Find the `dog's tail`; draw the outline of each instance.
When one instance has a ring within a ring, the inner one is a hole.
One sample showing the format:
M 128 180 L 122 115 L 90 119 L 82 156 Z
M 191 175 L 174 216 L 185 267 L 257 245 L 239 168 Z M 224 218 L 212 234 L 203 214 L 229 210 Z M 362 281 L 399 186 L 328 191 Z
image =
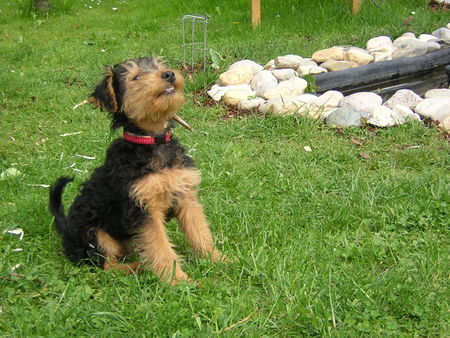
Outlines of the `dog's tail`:
M 49 209 L 51 213 L 55 218 L 55 225 L 57 232 L 61 235 L 63 235 L 65 229 L 66 221 L 67 220 L 65 215 L 64 208 L 62 201 L 62 196 L 65 186 L 69 183 L 73 181 L 73 178 L 67 177 L 60 177 L 52 186 L 50 189 L 49 200 Z

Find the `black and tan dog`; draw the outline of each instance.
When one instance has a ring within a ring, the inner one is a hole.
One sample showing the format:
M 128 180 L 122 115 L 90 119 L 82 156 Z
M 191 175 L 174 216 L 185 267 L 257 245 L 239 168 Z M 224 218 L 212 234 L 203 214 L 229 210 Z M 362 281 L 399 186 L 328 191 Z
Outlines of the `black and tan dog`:
M 140 262 L 147 263 L 160 278 L 174 285 L 190 278 L 181 270 L 181 259 L 175 252 L 166 232 L 165 222 L 175 216 L 188 241 L 196 253 L 213 261 L 225 260 L 224 256 L 216 249 L 201 205 L 198 200 L 196 187 L 200 181 L 200 174 L 193 161 L 185 152 L 176 139 L 172 138 L 170 127 L 174 120 L 186 125 L 176 114 L 184 102 L 183 90 L 184 80 L 179 72 L 170 69 L 160 60 L 150 57 L 130 59 L 107 70 L 104 78 L 95 89 L 88 101 L 109 112 L 112 118 L 112 128 L 124 127 L 123 138 L 116 139 L 109 147 L 104 164 L 95 170 L 89 180 L 85 182 L 66 217 L 61 199 L 64 187 L 72 178 L 62 177 L 52 186 L 50 193 L 50 209 L 55 219 L 56 229 L 61 236 L 65 252 L 71 261 L 93 264 L 106 269 L 136 270 L 140 263 L 123 263 L 119 260 L 133 249 L 140 254 Z

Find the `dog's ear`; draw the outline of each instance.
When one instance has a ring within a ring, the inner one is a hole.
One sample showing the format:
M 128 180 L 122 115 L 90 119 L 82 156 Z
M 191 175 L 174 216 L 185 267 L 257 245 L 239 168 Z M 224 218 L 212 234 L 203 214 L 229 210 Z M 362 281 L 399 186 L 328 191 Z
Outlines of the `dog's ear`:
M 88 99 L 88 102 L 92 103 L 104 110 L 106 110 L 111 113 L 114 113 L 118 111 L 118 107 L 116 95 L 113 84 L 115 73 L 114 75 L 114 70 L 110 67 L 108 67 L 104 79 L 96 87 L 91 95 Z

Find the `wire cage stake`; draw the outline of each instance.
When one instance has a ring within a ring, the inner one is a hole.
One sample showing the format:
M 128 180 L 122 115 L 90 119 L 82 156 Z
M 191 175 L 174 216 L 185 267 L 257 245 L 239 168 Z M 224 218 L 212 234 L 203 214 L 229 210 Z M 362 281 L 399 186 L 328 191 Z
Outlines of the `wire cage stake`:
M 190 14 L 182 16 L 182 38 L 183 42 L 182 46 L 183 58 L 183 66 L 185 66 L 190 58 L 190 63 L 192 68 L 194 65 L 196 52 L 201 54 L 203 59 L 203 69 L 207 68 L 206 67 L 207 53 L 207 25 L 209 22 L 209 18 L 207 14 L 201 15 L 197 15 Z M 200 28 L 200 34 L 198 32 Z

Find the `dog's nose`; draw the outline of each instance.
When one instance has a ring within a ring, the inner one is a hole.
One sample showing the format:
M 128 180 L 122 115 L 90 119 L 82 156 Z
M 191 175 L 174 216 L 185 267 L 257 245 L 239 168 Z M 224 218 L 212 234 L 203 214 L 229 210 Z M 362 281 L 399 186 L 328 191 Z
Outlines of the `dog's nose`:
M 161 78 L 165 80 L 170 83 L 174 83 L 176 79 L 173 71 L 166 71 L 161 74 Z

